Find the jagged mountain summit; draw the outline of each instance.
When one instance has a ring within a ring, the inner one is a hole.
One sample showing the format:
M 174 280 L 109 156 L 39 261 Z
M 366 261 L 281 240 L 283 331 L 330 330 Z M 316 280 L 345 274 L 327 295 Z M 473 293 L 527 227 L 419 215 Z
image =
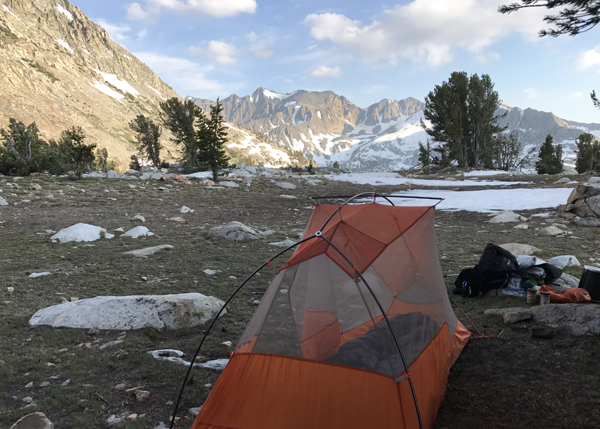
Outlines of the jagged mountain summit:
M 373 170 L 406 169 L 418 165 L 418 143 L 427 143 L 427 136 L 423 127 L 430 125 L 423 115 L 424 103 L 412 97 L 397 101 L 385 99 L 362 110 L 347 99 L 330 91 L 318 92 L 299 90 L 289 94 L 281 94 L 261 87 L 251 94 L 244 97 L 232 95 L 222 100 L 225 120 L 268 135 L 274 140 L 313 159 L 320 165 L 331 165 L 337 161 L 343 167 Z M 506 113 L 500 120 L 500 125 L 507 127 L 506 132 L 516 131 L 522 144 L 523 155 L 533 148 L 539 148 L 548 134 L 552 135 L 555 143 L 562 143 L 568 164 L 574 159 L 575 139 L 584 131 L 600 136 L 600 124 L 586 124 L 563 120 L 551 113 L 530 109 L 522 109 L 503 105 L 497 111 L 498 115 Z M 187 97 L 204 109 L 214 102 L 204 99 Z
M 179 95 L 144 63 L 112 40 L 104 29 L 90 20 L 82 11 L 65 0 L 2 0 L 0 11 L 0 58 L 2 71 L 0 75 L 0 128 L 6 128 L 11 117 L 27 124 L 35 121 L 44 138 L 57 138 L 61 131 L 72 126 L 81 126 L 86 133 L 88 143 L 92 142 L 108 149 L 110 158 L 116 160 L 122 169 L 127 167 L 130 156 L 135 150 L 132 144 L 135 136 L 127 124 L 138 114 L 142 114 L 159 123 L 159 102 Z M 284 165 L 300 160 L 289 149 L 280 147 L 261 135 L 238 127 L 231 127 L 229 149 L 234 161 L 259 162 L 274 165 Z M 179 150 L 170 143 L 168 134 L 164 133 L 161 140 L 165 147 L 162 155 L 175 159 Z

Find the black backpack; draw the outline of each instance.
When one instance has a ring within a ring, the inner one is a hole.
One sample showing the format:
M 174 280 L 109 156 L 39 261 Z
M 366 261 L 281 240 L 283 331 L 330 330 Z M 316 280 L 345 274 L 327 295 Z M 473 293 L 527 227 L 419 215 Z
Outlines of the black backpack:
M 518 268 L 518 264 L 515 256 L 511 253 L 497 245 L 490 243 L 486 245 L 478 264 L 474 267 L 469 267 L 462 270 L 455 282 L 456 289 L 453 292 L 457 294 L 461 294 L 465 297 L 477 296 L 481 297 L 487 293 L 490 289 L 498 289 L 502 287 L 508 282 L 510 275 L 517 272 Z

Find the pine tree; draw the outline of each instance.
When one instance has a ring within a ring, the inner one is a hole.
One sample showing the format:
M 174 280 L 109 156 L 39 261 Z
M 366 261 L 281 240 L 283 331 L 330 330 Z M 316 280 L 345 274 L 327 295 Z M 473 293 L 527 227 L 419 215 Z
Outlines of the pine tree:
M 576 151 L 576 169 L 578 173 L 584 173 L 590 171 L 597 171 L 600 166 L 600 143 L 592 134 L 586 133 L 582 133 L 576 141 L 577 148 Z
M 496 165 L 499 169 L 507 171 L 512 168 L 517 167 L 519 163 L 518 159 L 521 149 L 521 145 L 518 140 L 518 136 L 516 132 L 508 134 L 501 133 L 496 136 L 498 151 L 498 156 L 496 161 Z
M 338 161 L 335 161 L 333 164 L 333 168 L 338 169 L 340 168 L 340 165 Z
M 539 159 L 536 163 L 536 170 L 538 174 L 558 174 L 563 171 L 562 156 L 562 145 L 553 146 L 553 137 L 549 134 L 548 134 L 545 141 L 541 147 L 539 153 Z
M 431 164 L 431 151 L 427 148 L 420 142 L 419 143 L 419 153 L 418 160 L 421 166 L 427 169 L 428 169 L 430 164 Z
M 171 140 L 175 143 L 183 146 L 184 155 L 183 160 L 187 170 L 195 170 L 198 166 L 197 160 L 198 152 L 198 137 L 195 125 L 196 121 L 202 122 L 202 110 L 190 100 L 185 100 L 183 103 L 179 98 L 173 97 L 159 104 L 165 115 L 164 120 L 164 125 L 171 131 L 174 136 Z
M 159 141 L 162 131 L 158 125 L 144 116 L 140 114 L 134 120 L 129 123 L 129 127 L 136 132 L 137 148 L 143 160 L 145 155 L 155 167 L 160 167 L 160 152 L 161 146 Z
M 219 114 L 224 110 L 218 99 L 216 105 L 212 105 L 210 114 L 207 119 L 201 114 L 197 119 L 197 133 L 198 149 L 197 160 L 200 165 L 204 165 L 212 172 L 214 181 L 217 181 L 218 169 L 228 166 L 229 158 L 226 154 L 224 147 L 227 140 L 227 132 L 223 117 Z
M 64 154 L 68 167 L 73 170 L 78 178 L 81 178 L 81 175 L 92 167 L 95 159 L 94 150 L 96 148 L 96 144 L 85 144 L 85 134 L 82 128 L 74 126 L 63 131 L 60 136 L 58 145 L 61 152 Z
M 497 141 L 493 136 L 502 130 L 498 123 L 499 116 L 495 116 L 495 112 L 500 102 L 499 96 L 490 77 L 484 74 L 480 77 L 476 74 L 469 78 L 465 72 L 453 72 L 448 81 L 436 86 L 425 98 L 424 116 L 431 122 L 431 128 L 426 128 L 426 132 L 434 141 L 442 143 L 450 161 L 456 161 L 459 167 L 477 167 L 483 166 L 491 169 L 498 153 Z

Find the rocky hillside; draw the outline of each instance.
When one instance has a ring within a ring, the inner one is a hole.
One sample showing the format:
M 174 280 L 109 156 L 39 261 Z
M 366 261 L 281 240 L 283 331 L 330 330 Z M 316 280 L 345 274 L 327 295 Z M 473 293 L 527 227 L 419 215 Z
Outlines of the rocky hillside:
M 424 103 L 412 98 L 397 101 L 385 99 L 364 109 L 359 108 L 344 97 L 329 91 L 322 92 L 298 91 L 288 94 L 281 94 L 259 87 L 253 94 L 242 97 L 232 95 L 222 101 L 226 120 L 268 135 L 282 145 L 302 152 L 313 159 L 320 165 L 330 165 L 337 161 L 344 167 L 375 170 L 404 169 L 418 165 L 418 143 L 427 141 L 427 136 L 421 124 L 429 125 L 423 115 Z M 524 154 L 541 145 L 549 133 L 553 136 L 555 143 L 562 143 L 568 164 L 574 160 L 575 139 L 583 132 L 590 132 L 600 137 L 600 124 L 584 124 L 562 120 L 551 113 L 528 109 L 513 108 L 503 105 L 496 113 L 507 115 L 500 119 L 500 124 L 507 127 L 507 131 L 516 131 L 522 144 Z M 213 101 L 192 98 L 200 106 L 206 109 Z
M 71 126 L 81 126 L 88 136 L 87 141 L 108 149 L 109 157 L 117 161 L 122 168 L 127 166 L 132 148 L 133 134 L 127 124 L 139 113 L 158 121 L 159 103 L 167 98 L 180 96 L 146 65 L 110 38 L 105 30 L 91 21 L 82 11 L 65 0 L 3 0 L 0 9 L 0 59 L 2 71 L 0 75 L 0 128 L 8 126 L 8 119 L 12 117 L 27 124 L 35 122 L 45 138 L 57 138 L 61 131 Z M 241 156 L 247 162 L 281 163 L 302 162 L 303 158 L 295 159 L 291 151 L 281 149 L 267 139 L 239 130 L 231 130 L 230 152 Z M 177 148 L 172 146 L 167 135 L 163 134 L 164 155 L 177 158 Z

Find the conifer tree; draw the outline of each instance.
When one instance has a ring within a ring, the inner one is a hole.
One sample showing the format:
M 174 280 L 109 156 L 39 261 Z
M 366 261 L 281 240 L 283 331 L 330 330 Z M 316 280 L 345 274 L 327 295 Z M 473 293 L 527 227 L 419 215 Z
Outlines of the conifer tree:
M 172 141 L 178 145 L 182 145 L 184 154 L 183 159 L 187 169 L 191 171 L 197 169 L 198 143 L 198 137 L 195 125 L 196 121 L 202 122 L 202 110 L 190 100 L 185 100 L 183 103 L 179 98 L 173 97 L 159 104 L 165 115 L 164 124 L 174 135 Z
M 597 171 L 600 166 L 600 143 L 591 133 L 582 133 L 576 141 L 576 169 L 578 173 L 582 173 L 590 171 Z
M 160 160 L 160 152 L 161 146 L 159 141 L 162 131 L 159 126 L 140 113 L 134 120 L 129 123 L 130 128 L 137 133 L 136 136 L 138 150 L 142 156 L 146 156 L 155 167 L 159 167 L 161 163 Z
M 197 160 L 199 164 L 207 167 L 212 173 L 214 181 L 217 181 L 218 169 L 228 166 L 229 158 L 225 151 L 224 147 L 227 140 L 227 132 L 223 117 L 219 114 L 223 111 L 222 105 L 217 98 L 217 103 L 211 106 L 211 111 L 208 119 L 201 114 L 197 119 L 197 130 L 196 134 L 198 143 L 198 147 Z
M 548 134 L 545 141 L 541 147 L 539 153 L 539 159 L 536 163 L 536 170 L 538 174 L 558 174 L 563 171 L 562 156 L 562 148 L 561 144 L 554 146 L 552 136 Z

